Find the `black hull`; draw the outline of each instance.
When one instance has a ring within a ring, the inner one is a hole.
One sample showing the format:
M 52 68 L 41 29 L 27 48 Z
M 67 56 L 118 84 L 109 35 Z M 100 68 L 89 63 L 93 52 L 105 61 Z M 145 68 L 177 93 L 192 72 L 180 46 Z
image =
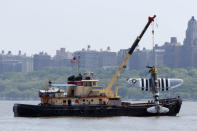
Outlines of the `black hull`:
M 161 100 L 161 105 L 168 108 L 170 112 L 166 113 L 151 113 L 147 112 L 147 108 L 154 106 L 154 104 L 148 103 L 143 103 L 131 104 L 122 102 L 122 106 L 99 105 L 83 105 L 63 106 L 58 106 L 34 105 L 18 104 L 14 104 L 13 110 L 14 112 L 14 116 L 17 117 L 37 117 L 58 116 L 71 116 L 92 117 L 100 117 L 121 116 L 176 116 L 179 112 L 181 107 L 182 101 L 180 98 L 174 98 L 172 99 L 165 99 Z

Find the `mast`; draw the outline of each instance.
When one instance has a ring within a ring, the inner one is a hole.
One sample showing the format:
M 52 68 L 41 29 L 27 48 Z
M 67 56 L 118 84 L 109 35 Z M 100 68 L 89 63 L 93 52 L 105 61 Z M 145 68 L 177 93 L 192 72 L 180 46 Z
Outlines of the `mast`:
M 80 73 L 80 53 L 78 53 L 77 60 L 77 64 L 78 76 Z
M 125 57 L 119 67 L 109 83 L 107 87 L 107 88 L 104 89 L 104 91 L 108 97 L 112 97 L 110 98 L 114 97 L 114 95 L 112 91 L 111 90 L 112 87 L 117 80 L 120 74 L 120 73 L 126 65 L 126 64 L 134 51 L 141 39 L 151 23 L 153 22 L 155 17 L 157 16 L 155 14 L 153 17 L 149 17 L 148 20 L 148 21 L 144 28 L 140 34 L 136 39 L 131 47 L 128 52 L 127 52 Z

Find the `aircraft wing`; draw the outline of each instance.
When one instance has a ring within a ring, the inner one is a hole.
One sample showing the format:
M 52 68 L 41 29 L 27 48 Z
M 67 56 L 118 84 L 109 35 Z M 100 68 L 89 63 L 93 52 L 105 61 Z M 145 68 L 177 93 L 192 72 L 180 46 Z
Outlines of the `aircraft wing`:
M 165 91 L 181 86 L 183 84 L 183 80 L 182 79 L 172 78 L 158 78 L 158 86 L 160 90 L 161 91 Z M 126 81 L 128 82 L 129 86 L 139 88 L 141 88 L 142 91 L 151 91 L 151 79 L 145 78 L 130 78 Z

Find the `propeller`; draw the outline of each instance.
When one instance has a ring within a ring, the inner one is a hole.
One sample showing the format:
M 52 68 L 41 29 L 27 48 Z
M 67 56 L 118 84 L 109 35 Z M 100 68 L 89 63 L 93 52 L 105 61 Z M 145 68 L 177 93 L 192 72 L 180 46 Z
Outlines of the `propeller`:
M 155 66 L 148 66 L 148 65 L 145 67 L 150 69 L 148 71 L 146 70 L 138 75 L 141 77 L 146 77 L 150 72 L 152 68 L 155 68 Z

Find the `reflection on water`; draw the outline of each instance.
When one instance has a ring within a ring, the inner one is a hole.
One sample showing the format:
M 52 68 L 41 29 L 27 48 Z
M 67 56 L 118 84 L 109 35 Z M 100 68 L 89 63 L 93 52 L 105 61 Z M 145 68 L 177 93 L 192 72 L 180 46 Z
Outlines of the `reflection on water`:
M 50 117 L 34 118 L 30 118 L 14 117 L 12 109 L 14 103 L 19 103 L 36 104 L 40 102 L 36 101 L 0 101 L 0 130 L 3 131 L 60 131 L 65 131 L 69 130 L 74 131 L 93 131 L 97 130 L 108 131 L 117 131 L 124 130 L 133 131 L 131 130 L 140 131 L 172 131 L 170 130 L 177 131 L 197 131 L 197 102 L 183 102 L 181 110 L 178 116 L 173 116 L 167 117 L 169 116 L 159 117 L 110 117 L 98 118 L 76 117 Z

